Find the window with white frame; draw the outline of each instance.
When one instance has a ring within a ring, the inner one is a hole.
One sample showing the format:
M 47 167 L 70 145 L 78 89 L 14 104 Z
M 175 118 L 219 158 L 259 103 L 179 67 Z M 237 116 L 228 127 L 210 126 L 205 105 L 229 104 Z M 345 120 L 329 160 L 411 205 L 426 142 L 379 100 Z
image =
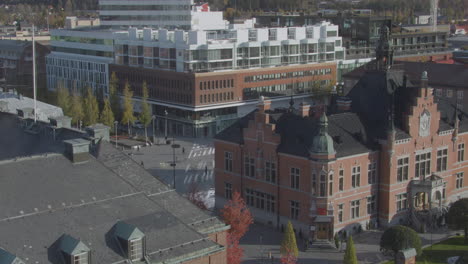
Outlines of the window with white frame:
M 360 186 L 360 166 L 356 166 L 352 168 L 352 187 L 355 188 Z
M 360 200 L 355 200 L 350 202 L 351 213 L 351 217 L 352 219 L 359 218 L 360 212 Z
M 339 223 L 343 222 L 343 210 L 344 204 L 339 204 L 338 207 L 338 222 L 341 222 Z
M 367 214 L 369 214 L 370 215 L 375 213 L 376 207 L 376 196 L 374 195 L 367 197 Z
M 463 188 L 464 173 L 462 172 L 456 174 L 456 188 L 459 189 Z
M 225 152 L 225 161 L 224 166 L 225 164 L 224 168 L 226 172 L 227 171 L 232 172 L 233 168 L 233 153 L 231 152 Z
M 459 145 L 458 143 L 457 150 L 458 148 L 457 157 L 457 162 L 461 162 L 464 161 L 464 145 L 465 147 L 464 143 L 460 143 Z
M 246 204 L 249 206 L 254 206 L 255 203 L 254 192 L 252 189 L 246 188 L 245 192 L 245 196 Z
M 459 99 L 463 99 L 464 93 L 464 91 L 462 90 L 458 90 L 457 93 L 457 98 Z
M 86 252 L 82 253 L 75 255 L 72 256 L 73 260 L 73 264 L 89 264 L 89 252 Z
M 143 257 L 143 238 L 140 238 L 136 239 L 130 240 L 129 247 L 129 257 L 131 261 L 140 261 Z
M 300 170 L 301 169 L 292 167 L 291 169 L 290 167 L 290 180 L 291 188 L 298 189 L 299 189 L 300 171 Z
M 344 189 L 344 171 L 345 170 L 341 169 L 339 171 L 339 187 L 338 189 L 339 191 L 343 191 Z
M 445 149 L 441 149 L 437 151 L 437 172 L 439 172 L 447 170 L 447 162 L 448 150 L 446 147 Z
M 265 195 L 266 202 L 266 206 L 265 210 L 268 212 L 273 213 L 275 212 L 276 204 L 275 200 L 275 196 L 268 194 Z
M 314 195 L 316 194 L 317 186 L 317 177 L 316 173 L 313 173 L 312 176 L 312 191 L 311 189 L 312 195 Z
M 265 166 L 265 179 L 267 182 L 276 183 L 276 165 L 275 163 L 270 161 L 266 161 Z
M 290 201 L 290 207 L 291 219 L 297 220 L 299 215 L 299 202 L 297 201 Z
M 402 157 L 404 158 L 399 158 L 397 161 L 397 182 L 400 182 L 408 180 L 409 162 L 409 157 Z
M 322 197 L 326 196 L 327 185 L 326 180 L 326 176 L 327 178 L 326 174 L 322 173 L 320 176 L 320 196 Z
M 225 182 L 225 198 L 228 199 L 232 199 L 232 184 L 230 183 Z
M 416 178 L 423 177 L 430 175 L 431 171 L 431 152 L 429 152 L 425 153 L 417 154 L 415 160 L 416 160 L 415 165 L 415 176 Z
M 441 97 L 442 95 L 442 89 L 435 89 L 435 94 L 437 97 Z
M 447 89 L 446 92 L 446 97 L 451 98 L 453 95 L 453 90 L 449 89 Z
M 402 193 L 397 195 L 396 196 L 396 204 L 397 212 L 399 212 L 407 209 L 408 208 L 407 197 L 407 193 Z
M 377 171 L 377 164 L 376 162 L 372 162 L 368 164 L 368 184 L 372 184 L 376 183 Z
M 333 174 L 330 174 L 329 177 L 329 187 L 328 194 L 329 196 L 333 195 Z
M 255 177 L 255 160 L 253 157 L 245 156 L 244 161 L 245 175 L 249 177 Z

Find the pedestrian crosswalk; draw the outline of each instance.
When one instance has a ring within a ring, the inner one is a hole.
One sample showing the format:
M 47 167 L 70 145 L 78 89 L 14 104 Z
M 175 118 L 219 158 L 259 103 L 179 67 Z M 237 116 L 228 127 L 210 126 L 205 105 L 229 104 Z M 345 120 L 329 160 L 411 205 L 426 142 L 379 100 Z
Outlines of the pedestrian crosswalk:
M 210 155 L 214 155 L 215 151 L 215 150 L 213 147 L 206 145 L 197 144 L 195 143 L 190 151 L 189 155 L 188 156 L 189 159 L 199 157 Z
M 192 183 L 201 183 L 211 181 L 213 180 L 213 172 L 214 171 L 210 170 L 206 173 L 204 171 L 196 173 L 190 173 L 186 174 L 184 180 L 184 184 L 190 185 Z

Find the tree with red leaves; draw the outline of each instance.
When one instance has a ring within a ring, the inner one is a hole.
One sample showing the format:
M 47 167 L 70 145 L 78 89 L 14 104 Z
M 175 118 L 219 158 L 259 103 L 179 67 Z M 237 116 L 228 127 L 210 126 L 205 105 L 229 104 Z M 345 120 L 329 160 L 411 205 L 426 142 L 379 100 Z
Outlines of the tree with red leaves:
M 238 192 L 234 192 L 232 198 L 224 207 L 221 211 L 221 214 L 225 223 L 231 226 L 227 238 L 228 245 L 227 252 L 227 260 L 229 264 L 240 264 L 243 254 L 243 249 L 239 245 L 239 241 L 245 234 L 248 230 L 249 226 L 253 223 L 253 218 L 251 214 L 244 201 Z
M 281 257 L 281 264 L 296 264 L 297 262 L 297 258 L 292 251 L 293 250 L 288 249 L 286 254 L 283 254 Z
M 196 182 L 194 182 L 189 186 L 188 193 L 188 200 L 190 201 L 198 207 L 203 210 L 207 210 L 207 207 L 202 196 L 202 194 L 199 190 L 198 185 Z

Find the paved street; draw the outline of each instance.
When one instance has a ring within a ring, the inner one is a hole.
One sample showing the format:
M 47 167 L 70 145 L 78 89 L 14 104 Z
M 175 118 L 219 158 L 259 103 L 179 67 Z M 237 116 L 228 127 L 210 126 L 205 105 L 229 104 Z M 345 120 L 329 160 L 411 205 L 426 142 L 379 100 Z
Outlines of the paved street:
M 214 163 L 214 148 L 211 139 L 175 138 L 175 144 L 181 145 L 179 149 L 175 149 L 175 166 L 176 189 L 179 193 L 187 193 L 193 184 L 196 184 L 198 190 L 202 191 L 207 197 L 209 206 L 214 205 L 214 193 L 213 189 L 214 183 L 214 177 L 213 173 Z M 164 138 L 158 136 L 157 143 L 159 140 L 160 144 L 141 148 L 140 150 L 135 149 L 124 151 L 133 157 L 133 159 L 139 163 L 143 162 L 144 167 L 153 175 L 168 184 L 172 186 L 174 177 L 173 176 L 174 171 L 171 165 L 174 159 L 172 146 L 164 144 Z M 172 136 L 167 138 L 172 141 Z
M 175 144 L 181 145 L 175 152 L 176 167 L 175 171 L 176 179 L 176 188 L 178 192 L 183 194 L 187 193 L 192 184 L 196 184 L 198 189 L 205 195 L 206 203 L 209 208 L 214 207 L 214 177 L 213 172 L 215 151 L 211 139 L 175 138 Z M 240 243 L 245 251 L 245 257 L 243 263 L 250 264 L 258 264 L 279 263 L 279 250 L 283 234 L 272 227 L 254 224 Z M 125 150 L 130 156 L 139 163 L 143 162 L 144 167 L 153 175 L 170 185 L 173 185 L 173 169 L 170 165 L 174 159 L 172 145 L 159 144 L 135 150 Z M 359 263 L 380 263 L 390 258 L 382 255 L 379 250 L 379 243 L 382 231 L 366 231 L 360 234 L 353 235 L 356 247 Z M 333 264 L 342 263 L 344 252 L 336 249 L 325 248 L 314 248 L 304 253 L 302 241 L 297 240 L 300 251 L 298 263 Z M 421 234 L 423 245 L 437 242 L 455 233 L 443 230 L 433 234 Z M 164 138 L 158 137 L 157 142 L 164 143 Z M 271 254 L 274 257 L 273 261 L 267 257 Z
M 280 244 L 284 234 L 274 228 L 256 224 L 255 223 L 241 241 L 241 245 L 244 250 L 244 259 L 243 263 L 248 264 L 260 264 L 279 263 L 280 253 Z M 379 230 L 372 230 L 353 235 L 353 239 L 355 243 L 356 250 L 359 263 L 367 264 L 380 263 L 391 258 L 386 257 L 380 253 L 379 248 L 380 238 L 383 232 Z M 345 245 L 342 246 L 343 250 L 319 248 L 310 249 L 306 252 L 303 251 L 303 244 L 298 240 L 299 256 L 298 263 L 304 264 L 308 263 L 321 264 L 341 264 L 343 260 Z M 429 246 L 431 242 L 435 243 L 455 234 L 454 231 L 441 230 L 436 233 L 430 234 L 431 233 L 420 234 L 423 246 Z M 267 258 L 270 252 L 274 258 L 274 262 Z

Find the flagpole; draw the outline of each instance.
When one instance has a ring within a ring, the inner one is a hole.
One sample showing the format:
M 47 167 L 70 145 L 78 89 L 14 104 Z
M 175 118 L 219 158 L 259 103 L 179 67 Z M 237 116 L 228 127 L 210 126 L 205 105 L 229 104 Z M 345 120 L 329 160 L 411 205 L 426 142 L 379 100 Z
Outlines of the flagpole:
M 33 85 L 34 103 L 34 121 L 36 124 L 37 118 L 37 111 L 36 92 L 36 65 L 35 46 L 35 26 L 33 23 L 32 28 L 32 45 L 33 63 Z

